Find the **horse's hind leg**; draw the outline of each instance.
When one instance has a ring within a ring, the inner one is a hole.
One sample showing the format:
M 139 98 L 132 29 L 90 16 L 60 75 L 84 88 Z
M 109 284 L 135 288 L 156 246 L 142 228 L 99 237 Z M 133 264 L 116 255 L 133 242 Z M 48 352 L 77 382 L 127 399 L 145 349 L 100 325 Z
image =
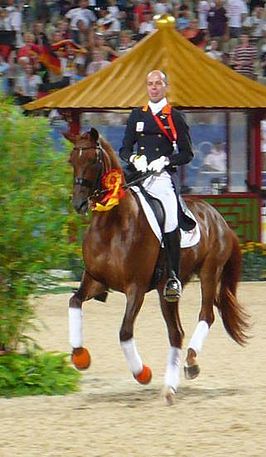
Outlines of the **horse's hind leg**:
M 180 383 L 180 371 L 181 363 L 182 345 L 184 334 L 179 315 L 179 301 L 170 304 L 166 302 L 161 291 L 159 291 L 161 308 L 167 327 L 170 346 L 169 348 L 166 369 L 165 373 L 163 395 L 168 405 L 172 405 L 174 400 L 174 396 Z
M 144 298 L 144 292 L 135 286 L 126 294 L 127 298 L 126 309 L 120 331 L 120 341 L 121 347 L 125 356 L 128 366 L 134 377 L 139 383 L 144 384 L 148 384 L 152 377 L 152 373 L 149 367 L 143 364 L 142 360 L 137 349 L 133 334 L 134 330 L 134 323 L 137 316 L 141 308 Z
M 90 360 L 90 355 L 87 349 L 83 348 L 83 334 L 82 303 L 98 294 L 104 293 L 105 289 L 104 285 L 96 281 L 85 271 L 79 288 L 70 299 L 69 304 L 69 333 L 70 343 L 72 347 L 72 361 L 77 369 L 85 369 L 89 367 L 91 359 Z
M 200 273 L 201 289 L 201 293 L 202 297 L 201 302 L 201 307 L 199 315 L 198 323 L 188 345 L 187 355 L 184 370 L 186 379 L 194 379 L 199 375 L 200 369 L 197 360 L 198 355 L 202 349 L 204 342 L 209 334 L 209 330 L 215 319 L 213 308 L 221 275 L 221 267 L 217 267 L 216 261 L 209 258 L 205 262 Z

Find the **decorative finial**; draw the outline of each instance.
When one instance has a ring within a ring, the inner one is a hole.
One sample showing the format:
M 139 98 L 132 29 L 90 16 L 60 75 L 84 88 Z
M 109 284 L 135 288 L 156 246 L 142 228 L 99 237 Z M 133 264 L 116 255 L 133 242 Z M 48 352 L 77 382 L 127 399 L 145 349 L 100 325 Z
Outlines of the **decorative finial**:
M 172 16 L 168 14 L 162 14 L 160 15 L 155 15 L 154 18 L 153 18 L 157 28 L 159 29 L 167 27 L 171 27 L 171 28 L 175 27 L 175 18 Z

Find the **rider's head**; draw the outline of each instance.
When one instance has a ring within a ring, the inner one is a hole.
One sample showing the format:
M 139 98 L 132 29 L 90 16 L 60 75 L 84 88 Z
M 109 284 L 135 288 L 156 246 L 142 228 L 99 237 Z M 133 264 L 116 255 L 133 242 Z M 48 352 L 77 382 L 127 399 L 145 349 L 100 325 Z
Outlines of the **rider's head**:
M 167 88 L 167 79 L 165 74 L 159 70 L 152 70 L 147 76 L 147 89 L 150 101 L 156 103 L 163 99 L 165 96 Z

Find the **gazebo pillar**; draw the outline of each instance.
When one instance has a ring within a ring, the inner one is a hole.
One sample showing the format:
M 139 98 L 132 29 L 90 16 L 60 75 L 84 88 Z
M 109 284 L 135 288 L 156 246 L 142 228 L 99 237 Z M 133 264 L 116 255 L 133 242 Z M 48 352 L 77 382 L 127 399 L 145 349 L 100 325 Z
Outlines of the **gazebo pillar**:
M 60 113 L 64 118 L 68 124 L 69 126 L 69 133 L 76 135 L 80 133 L 80 110 L 74 109 L 62 109 L 58 111 L 60 112 Z

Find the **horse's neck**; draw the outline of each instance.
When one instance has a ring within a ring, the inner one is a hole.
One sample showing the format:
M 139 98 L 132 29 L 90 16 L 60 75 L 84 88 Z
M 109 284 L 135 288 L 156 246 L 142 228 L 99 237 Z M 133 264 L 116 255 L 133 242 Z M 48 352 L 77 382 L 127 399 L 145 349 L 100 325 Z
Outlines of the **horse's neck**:
M 111 227 L 119 227 L 119 230 L 127 230 L 130 228 L 130 224 L 138 217 L 139 213 L 139 209 L 136 201 L 130 190 L 126 190 L 125 195 L 120 201 L 118 205 L 111 210 L 103 213 L 103 212 L 98 213 L 94 212 L 93 222 L 99 227 L 103 228 L 106 224 L 107 229 Z M 108 172 L 110 168 L 113 169 L 117 169 L 122 170 L 121 164 L 118 156 L 109 144 L 105 140 L 101 138 L 101 144 L 106 154 L 105 159 L 108 159 L 108 163 L 109 164 L 105 163 L 105 167 Z
M 121 164 L 118 157 L 117 157 L 115 153 L 110 156 L 111 167 L 114 168 L 122 169 Z
M 101 139 L 101 145 L 103 148 L 105 152 L 104 157 L 105 167 L 108 172 L 110 168 L 122 169 L 121 168 L 121 164 L 119 158 L 115 152 L 112 148 L 110 144 L 108 144 L 102 137 Z

